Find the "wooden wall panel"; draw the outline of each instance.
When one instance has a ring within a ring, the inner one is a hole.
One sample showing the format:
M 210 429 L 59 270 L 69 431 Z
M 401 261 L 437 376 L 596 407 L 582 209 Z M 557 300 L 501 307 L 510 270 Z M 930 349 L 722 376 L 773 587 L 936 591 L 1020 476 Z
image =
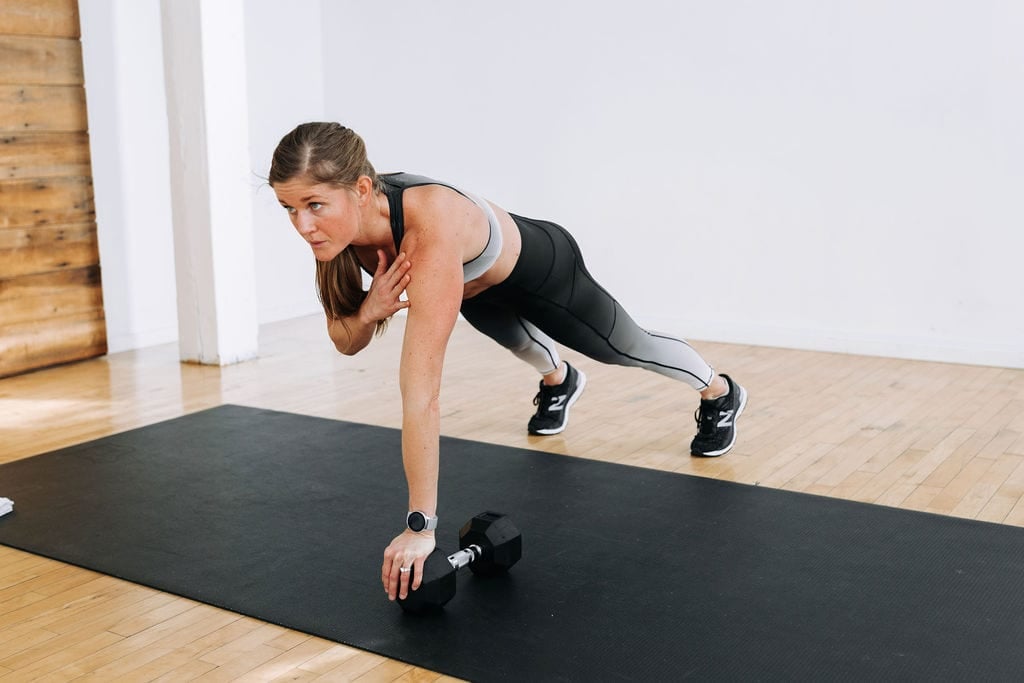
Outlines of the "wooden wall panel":
M 63 133 L 28 133 L 0 134 L 0 180 L 19 178 L 41 178 L 67 176 L 89 176 L 91 172 L 91 164 L 88 134 L 82 131 Z
M 94 220 L 94 209 L 91 177 L 75 177 L 35 178 L 0 181 L 0 206 L 4 207 L 0 217 L 0 228 L 58 224 L 79 223 Z
M 95 223 L 85 223 L 78 225 L 46 226 L 33 226 L 28 228 L 0 229 L 0 262 L 3 266 L 3 276 L 0 280 L 0 287 L 6 280 L 29 275 L 69 269 L 86 269 L 99 263 L 99 257 Z
M 102 306 L 102 295 L 100 285 L 100 273 L 98 265 L 52 273 L 46 272 L 21 277 L 0 279 L 0 320 L 4 321 L 0 328 L 52 318 L 89 313 Z
M 0 16 L 0 377 L 106 353 L 106 339 L 90 163 L 77 0 L 4 0 Z
M 70 85 L 83 85 L 83 76 L 80 41 L 70 38 L 54 38 L 37 36 L 7 35 L 0 34 L 0 82 L 24 84 Z
M 60 317 L 58 325 L 52 320 L 44 320 L 0 326 L 0 357 L 4 375 L 10 375 L 63 363 L 94 357 L 106 353 L 106 334 L 102 308 L 84 313 Z
M 86 106 L 83 87 L 70 86 L 0 85 L 0 133 L 13 132 L 46 131 L 64 131 L 75 132 L 87 130 Z
M 76 38 L 80 38 L 80 30 L 77 0 L 3 0 L 2 9 L 0 13 L 0 34 L 29 35 Z

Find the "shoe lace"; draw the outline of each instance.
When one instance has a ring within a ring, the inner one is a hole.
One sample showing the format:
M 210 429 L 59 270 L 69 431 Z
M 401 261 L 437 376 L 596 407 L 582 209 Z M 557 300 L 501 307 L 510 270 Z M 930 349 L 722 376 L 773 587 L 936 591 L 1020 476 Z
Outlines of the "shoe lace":
M 533 404 L 540 407 L 541 410 L 547 410 L 547 409 L 554 397 L 558 392 L 560 388 L 559 386 L 549 386 L 541 383 L 540 388 L 533 400 Z
M 716 409 L 714 405 L 709 402 L 702 401 L 700 406 L 695 411 L 694 416 L 698 426 L 698 434 L 706 436 L 716 434 Z

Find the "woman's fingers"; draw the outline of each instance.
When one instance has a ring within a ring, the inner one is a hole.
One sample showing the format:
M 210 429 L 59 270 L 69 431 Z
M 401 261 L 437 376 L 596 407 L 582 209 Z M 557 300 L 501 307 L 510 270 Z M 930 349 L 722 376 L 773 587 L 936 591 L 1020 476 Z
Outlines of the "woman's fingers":
M 410 280 L 410 276 L 407 272 L 396 281 L 392 291 L 394 297 L 397 299 L 406 288 Z
M 419 587 L 419 577 L 422 567 L 422 560 L 400 560 L 396 557 L 391 563 L 385 585 L 385 589 L 391 601 L 397 598 L 406 599 L 410 588 L 414 590 Z M 410 583 L 414 574 L 416 578 L 415 582 Z
M 394 276 L 403 271 L 403 269 L 407 267 L 408 263 L 405 252 L 400 252 L 387 269 L 388 275 Z
M 405 290 L 411 278 L 409 271 L 411 264 L 405 257 L 405 252 L 399 254 L 388 273 L 390 288 L 388 305 L 389 304 L 391 308 L 390 314 L 402 309 L 408 307 L 408 302 L 404 302 L 399 299 Z
M 408 271 L 411 264 L 406 258 L 404 251 L 397 256 L 395 261 L 389 266 L 384 274 L 379 274 L 375 276 L 375 283 L 379 283 L 384 288 L 390 287 L 392 293 L 399 293 L 403 291 L 409 280 L 409 276 Z
M 393 600 L 397 597 L 405 598 L 407 593 L 408 581 L 408 572 L 403 570 L 406 565 L 401 562 L 396 560 L 392 568 L 391 581 L 389 585 L 389 599 Z
M 423 570 L 426 557 L 421 557 L 416 559 L 414 566 L 411 572 L 412 576 L 412 584 L 411 586 L 412 590 L 418 590 L 422 582 Z
M 399 568 L 399 581 L 398 594 L 401 599 L 406 599 L 408 595 L 410 584 L 410 577 L 413 572 L 414 562 L 409 562 L 408 564 L 404 565 Z
M 376 272 L 372 280 L 365 304 L 365 313 L 378 320 L 387 318 L 398 311 L 409 307 L 409 303 L 400 299 L 410 281 L 411 277 L 408 271 L 411 266 L 404 252 L 400 253 L 392 264 L 386 266 L 386 256 L 382 250 L 378 250 L 378 264 Z
M 385 551 L 382 569 L 382 582 L 390 600 L 407 598 L 410 591 L 418 589 L 421 585 L 423 568 L 426 558 L 434 548 L 434 541 L 432 537 L 418 536 L 409 532 L 404 532 L 393 540 Z
M 399 264 L 396 260 L 396 266 L 391 274 L 393 281 L 400 282 L 408 278 L 409 274 L 408 271 L 412 264 L 407 260 L 402 260 Z

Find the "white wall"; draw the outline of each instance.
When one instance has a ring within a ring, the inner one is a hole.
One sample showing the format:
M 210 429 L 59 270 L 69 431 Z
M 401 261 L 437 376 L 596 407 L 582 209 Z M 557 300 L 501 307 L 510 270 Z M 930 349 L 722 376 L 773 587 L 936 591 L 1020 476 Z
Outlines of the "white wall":
M 500 4 L 453 0 L 446 3 L 323 3 L 326 111 L 363 134 L 378 170 L 411 170 L 465 185 L 517 212 L 560 221 L 577 235 L 594 273 L 645 325 L 703 339 L 1024 367 L 1024 315 L 1021 311 L 1024 189 L 1024 5 L 1007 0 L 822 3 L 811 0 L 766 3 L 639 0 L 633 3 L 529 0 Z
M 163 78 L 159 0 L 80 0 L 79 4 L 101 272 L 109 351 L 113 352 L 172 341 L 177 338 L 177 322 L 169 177 L 168 134 Z
M 529 0 L 499 5 L 452 0 L 443 4 L 246 0 L 246 19 L 255 246 L 260 323 L 317 312 L 310 259 L 263 182 L 275 142 L 298 121 L 337 118 L 364 134 L 378 169 L 419 171 L 463 184 L 520 213 L 558 220 L 578 235 L 593 270 L 643 324 L 696 338 L 1024 367 L 1024 316 L 1020 311 L 1024 169 L 1024 42 L 1024 6 L 1009 0 L 818 3 L 810 1 L 709 3 L 641 0 L 633 4 Z M 177 336 L 159 0 L 80 0 L 104 292 L 111 352 L 170 341 Z
M 79 0 L 97 218 L 109 351 L 114 352 L 174 341 L 178 335 L 171 212 L 167 112 L 164 84 L 160 0 Z M 324 117 L 319 0 L 294 0 L 286 6 L 274 0 L 246 0 L 246 46 L 248 61 L 249 122 L 259 323 L 299 316 L 318 310 L 312 279 L 312 261 L 264 182 L 273 146 L 297 121 Z
M 250 153 L 253 166 L 254 218 L 259 315 L 261 323 L 287 319 L 321 311 L 314 285 L 314 259 L 308 247 L 296 234 L 266 180 L 273 151 L 282 136 L 302 121 L 323 120 L 325 116 L 323 80 L 324 62 L 319 0 L 245 0 L 248 66 Z

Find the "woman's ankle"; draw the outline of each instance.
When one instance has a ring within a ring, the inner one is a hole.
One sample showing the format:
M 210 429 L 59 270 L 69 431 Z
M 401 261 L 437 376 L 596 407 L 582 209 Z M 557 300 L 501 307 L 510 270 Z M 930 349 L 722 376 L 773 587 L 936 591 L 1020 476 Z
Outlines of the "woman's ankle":
M 728 382 L 717 373 L 707 388 L 700 392 L 702 400 L 714 400 L 722 397 L 728 395 L 730 390 Z
M 562 361 L 556 367 L 553 371 L 542 376 L 543 383 L 548 386 L 557 386 L 564 382 L 567 372 L 566 362 Z

